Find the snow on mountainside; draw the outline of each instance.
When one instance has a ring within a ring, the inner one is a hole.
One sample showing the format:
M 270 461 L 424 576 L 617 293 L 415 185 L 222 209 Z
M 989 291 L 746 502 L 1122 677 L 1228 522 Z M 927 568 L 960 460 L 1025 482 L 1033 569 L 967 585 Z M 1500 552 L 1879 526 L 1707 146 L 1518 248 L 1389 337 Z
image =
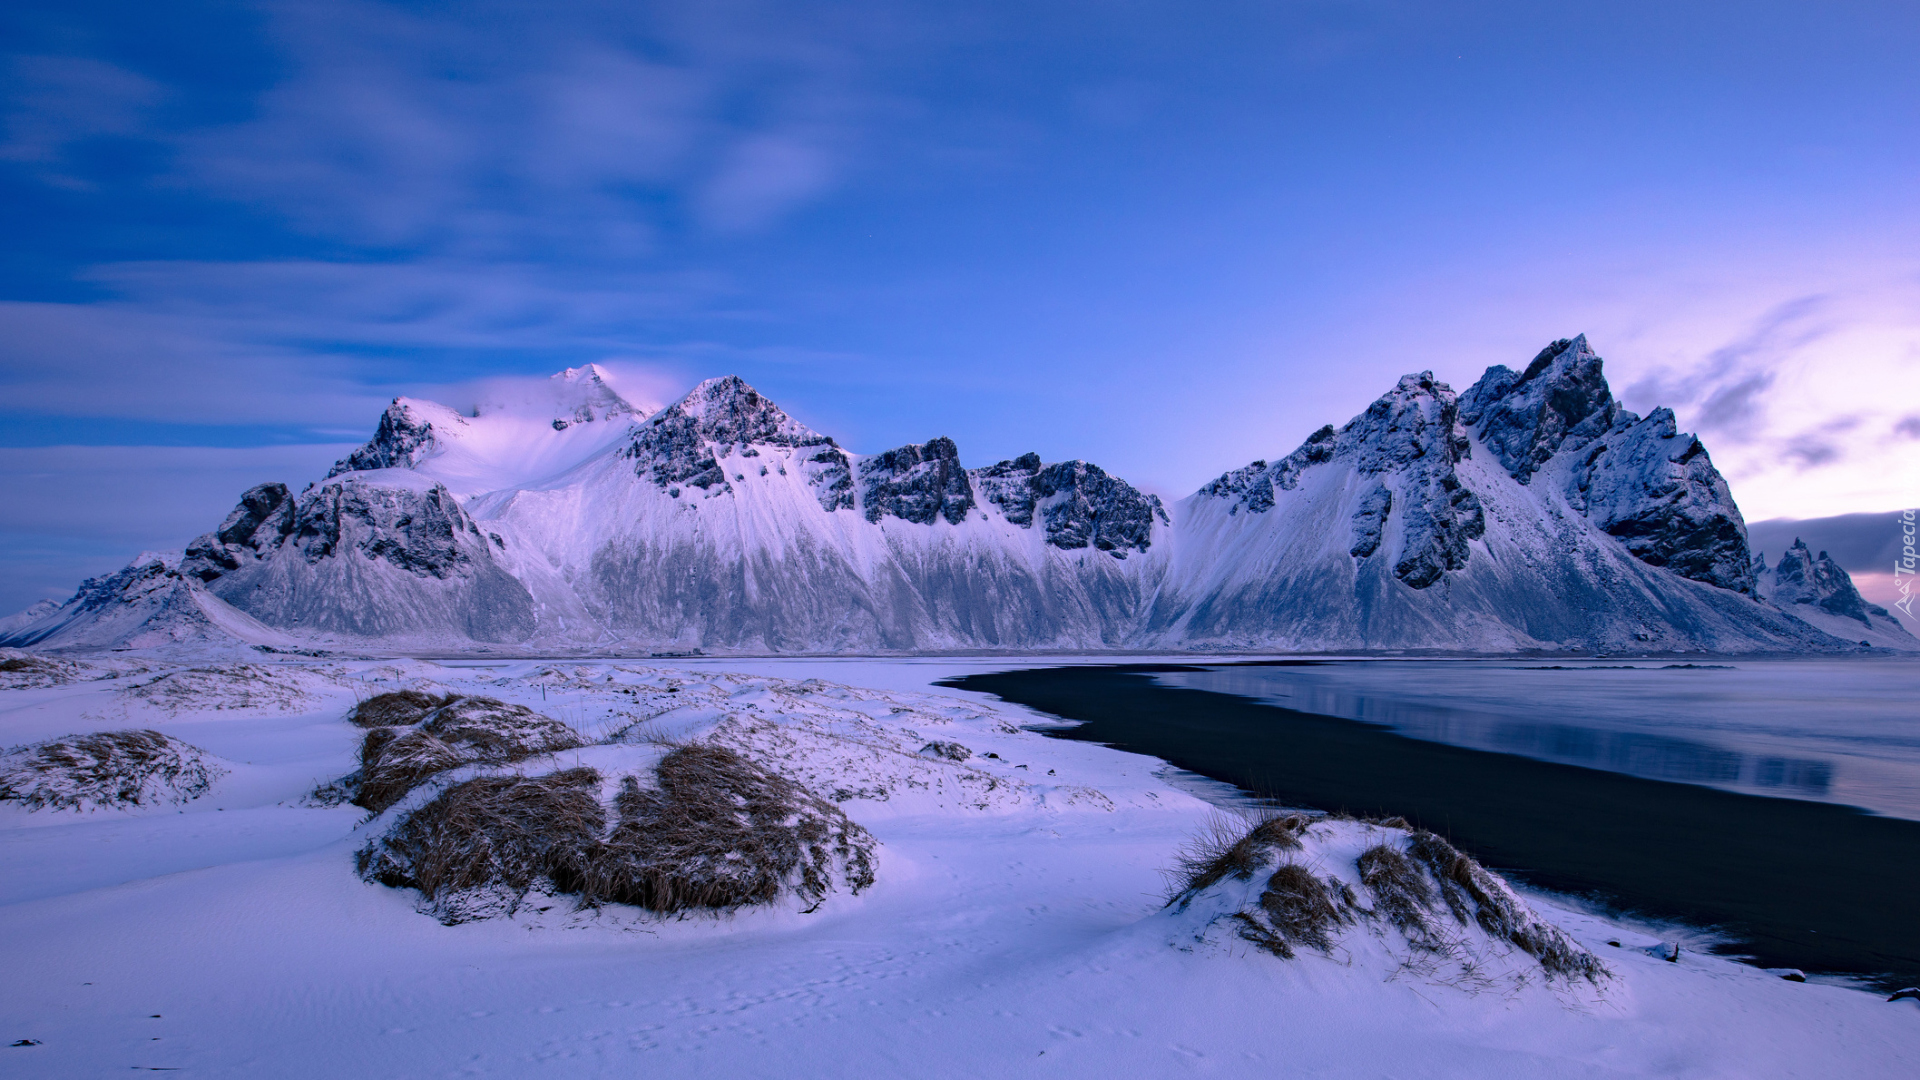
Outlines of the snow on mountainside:
M 482 399 L 471 416 L 433 402 L 401 397 L 389 405 L 369 443 L 335 464 L 329 475 L 394 468 L 411 469 L 438 480 L 463 497 L 556 476 L 605 451 L 654 410 L 629 403 L 614 390 L 599 367 L 588 365 L 553 375 L 543 387 L 523 397 Z
M 1227 647 L 1508 649 L 1571 645 L 1608 649 L 1798 649 L 1836 646 L 1832 637 L 1756 599 L 1740 513 L 1698 439 L 1678 434 L 1668 409 L 1641 419 L 1613 402 L 1593 351 L 1579 338 L 1552 343 L 1521 374 L 1497 366 L 1462 397 L 1427 373 L 1408 377 L 1339 432 L 1324 427 L 1286 458 L 1227 473 L 1181 504 L 1179 542 L 1146 631 L 1156 643 Z
M 657 413 L 624 402 L 593 367 L 565 371 L 529 400 L 483 405 L 470 417 L 430 402 L 396 398 L 370 441 L 297 496 L 282 483 L 252 488 L 219 528 L 189 544 L 177 573 L 187 593 L 309 641 L 425 648 L 697 648 L 753 652 L 1090 649 L 1611 649 L 1820 650 L 1912 644 L 1872 625 L 1836 636 L 1835 608 L 1780 595 L 1753 567 L 1741 514 L 1704 448 L 1664 408 L 1639 418 L 1613 401 L 1598 358 L 1581 338 L 1553 343 L 1520 372 L 1496 366 L 1462 396 L 1427 372 L 1409 376 L 1343 428 L 1323 427 L 1287 457 L 1229 472 L 1171 508 L 1085 461 L 1045 463 L 1033 454 L 969 470 L 947 437 L 861 456 L 799 422 L 737 377 L 710 379 Z M 52 640 L 48 626 L 75 627 L 99 616 L 80 598 L 0 635 L 0 644 Z
M 291 648 L 300 644 L 295 638 L 264 624 L 211 595 L 196 579 L 180 572 L 175 560 L 162 553 L 146 552 L 115 574 L 85 581 L 72 599 L 29 623 L 5 634 L 6 644 L 23 647 L 101 649 L 162 649 L 172 646 L 240 645 Z
M 1822 550 L 1816 558 L 1804 542 L 1797 539 L 1774 568 L 1767 568 L 1764 553 L 1755 553 L 1752 566 L 1759 594 L 1785 611 L 1836 636 L 1872 645 L 1900 649 L 1920 649 L 1920 643 L 1889 610 L 1865 601 L 1847 573 Z

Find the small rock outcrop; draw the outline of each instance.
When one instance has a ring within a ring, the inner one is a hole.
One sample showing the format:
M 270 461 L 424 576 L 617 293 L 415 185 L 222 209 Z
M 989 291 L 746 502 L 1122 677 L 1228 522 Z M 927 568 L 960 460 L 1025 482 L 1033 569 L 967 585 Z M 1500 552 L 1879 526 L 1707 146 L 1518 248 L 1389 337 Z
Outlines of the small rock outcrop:
M 1030 453 L 972 472 L 974 482 L 986 501 L 999 508 L 1009 522 L 1029 529 L 1039 515 L 1049 545 L 1066 551 L 1091 547 L 1125 559 L 1128 552 L 1144 552 L 1151 548 L 1153 521 L 1170 521 L 1158 497 L 1144 494 L 1126 482 L 1089 463 L 1076 460 L 1044 466 L 1037 454 Z
M 355 471 L 408 468 L 415 466 L 435 448 L 434 429 L 431 421 L 420 415 L 408 398 L 395 398 L 384 412 L 370 441 L 336 463 L 327 474 L 329 478 Z
M 1031 483 L 1036 506 L 1043 521 L 1048 544 L 1061 549 L 1095 548 L 1124 559 L 1129 551 L 1144 552 L 1150 548 L 1154 520 L 1169 520 L 1157 496 L 1146 495 L 1091 463 L 1076 460 L 1048 466 L 1035 473 Z
M 866 520 L 877 523 L 887 515 L 925 526 L 941 518 L 952 524 L 961 524 L 976 504 L 967 471 L 960 464 L 956 445 L 951 439 L 939 437 L 922 444 L 910 444 L 860 461 L 859 469 Z
M 1037 496 L 1033 481 L 1043 465 L 1039 455 L 1031 452 L 977 471 L 973 474 L 975 485 L 987 501 L 998 507 L 1009 522 L 1024 527 L 1031 527 Z
M 245 562 L 259 559 L 282 544 L 296 527 L 295 500 L 287 485 L 279 483 L 265 483 L 250 489 L 242 495 L 239 503 L 218 529 L 194 540 L 185 550 L 180 570 L 205 583 L 238 568 Z

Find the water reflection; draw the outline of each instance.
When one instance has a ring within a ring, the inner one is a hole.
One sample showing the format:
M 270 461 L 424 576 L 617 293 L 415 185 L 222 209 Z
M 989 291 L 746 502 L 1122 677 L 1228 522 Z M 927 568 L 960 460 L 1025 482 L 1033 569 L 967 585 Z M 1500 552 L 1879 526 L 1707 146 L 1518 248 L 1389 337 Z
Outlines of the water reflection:
M 1397 697 L 1392 686 L 1362 690 L 1329 673 L 1293 668 L 1219 668 L 1197 673 L 1175 673 L 1158 676 L 1161 683 L 1250 697 L 1305 712 L 1342 717 L 1385 726 L 1407 737 L 1613 771 L 1645 778 L 1750 790 L 1756 793 L 1825 800 L 1833 794 L 1835 769 L 1832 759 L 1750 751 L 1722 743 L 1621 728 L 1571 715 L 1579 707 L 1565 700 L 1542 699 L 1519 707 L 1556 713 L 1561 719 L 1539 720 L 1468 707 L 1436 705 Z

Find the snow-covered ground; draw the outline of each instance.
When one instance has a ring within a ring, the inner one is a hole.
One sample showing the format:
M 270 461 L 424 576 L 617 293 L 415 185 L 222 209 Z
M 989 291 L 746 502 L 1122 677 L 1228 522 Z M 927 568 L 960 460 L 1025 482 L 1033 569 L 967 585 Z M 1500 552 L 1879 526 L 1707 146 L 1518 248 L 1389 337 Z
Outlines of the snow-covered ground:
M 1599 983 L 1422 976 L 1373 937 L 1283 961 L 1207 924 L 1207 904 L 1168 911 L 1161 872 L 1218 809 L 1157 761 L 1023 731 L 1031 713 L 932 685 L 941 678 L 1018 663 L 941 659 L 579 663 L 374 661 L 188 665 L 120 659 L 109 666 L 10 675 L 0 692 L 0 742 L 13 746 L 89 732 L 148 728 L 203 751 L 224 771 L 200 798 L 122 810 L 32 812 L 0 803 L 1 1044 L 5 1076 L 91 1076 L 160 1068 L 229 1076 L 1171 1076 L 1920 1076 L 1920 1005 L 1829 984 L 1796 983 L 1688 949 L 1672 964 L 1642 950 L 1657 939 L 1530 897 L 1533 907 L 1598 956 L 1614 975 Z M 612 906 L 591 913 L 536 895 L 512 917 L 446 926 L 416 909 L 416 894 L 359 880 L 352 857 L 383 821 L 308 794 L 354 769 L 362 734 L 344 715 L 369 694 L 411 686 L 503 698 L 620 744 L 555 754 L 553 766 L 643 751 L 633 733 L 731 739 L 827 794 L 879 841 L 876 884 L 856 897 L 842 889 L 809 914 L 797 902 L 721 917 L 666 919 Z M 964 762 L 918 752 L 934 740 L 966 746 Z

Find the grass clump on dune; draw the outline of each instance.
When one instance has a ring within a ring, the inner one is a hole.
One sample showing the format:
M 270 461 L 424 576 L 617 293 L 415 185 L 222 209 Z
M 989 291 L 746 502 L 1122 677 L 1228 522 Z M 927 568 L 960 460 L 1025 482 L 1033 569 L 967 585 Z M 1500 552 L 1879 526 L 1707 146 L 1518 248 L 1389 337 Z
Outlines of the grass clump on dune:
M 1272 851 L 1300 847 L 1299 837 L 1312 819 L 1303 814 L 1273 814 L 1260 817 L 1250 829 L 1245 819 L 1236 815 L 1212 814 L 1202 827 L 1202 831 L 1184 846 L 1177 857 L 1175 868 L 1167 873 L 1171 890 L 1170 902 L 1181 902 L 1228 878 L 1245 880 L 1266 863 Z
M 1550 973 L 1593 980 L 1606 973 L 1603 965 L 1554 926 L 1538 918 L 1500 878 L 1432 832 L 1415 831 L 1409 851 L 1434 874 L 1449 910 L 1462 925 L 1470 917 L 1490 936 L 1508 941 L 1533 957 Z
M 414 715 L 418 718 L 408 725 L 374 726 L 363 738 L 355 803 L 377 813 L 387 809 L 432 775 L 467 764 L 505 764 L 584 745 L 586 741 L 569 726 L 520 706 L 484 697 L 431 697 L 412 690 L 372 698 L 355 708 L 355 717 L 373 703 L 387 699 L 368 716 Z
M 817 904 L 841 880 L 856 894 L 874 882 L 873 840 L 835 805 L 723 747 L 696 744 L 673 747 L 654 768 L 651 787 L 634 776 L 623 777 L 609 808 L 601 799 L 602 774 L 585 766 L 538 776 L 484 777 L 456 784 L 408 815 L 358 854 L 361 876 L 387 885 L 419 889 L 424 907 L 448 923 L 512 913 L 535 888 L 574 897 L 581 906 L 625 904 L 660 912 L 730 909 L 773 902 L 789 894 Z
M 459 695 L 449 694 L 436 696 L 417 690 L 405 689 L 379 694 L 359 702 L 347 717 L 349 722 L 364 728 L 413 725 L 435 710 L 456 700 Z
M 1183 852 L 1171 877 L 1177 889 L 1168 905 L 1184 912 L 1206 894 L 1224 899 L 1234 909 L 1224 914 L 1237 925 L 1238 936 L 1282 958 L 1293 958 L 1302 947 L 1332 953 L 1342 927 L 1357 923 L 1391 926 L 1411 946 L 1423 970 L 1448 960 L 1458 961 L 1465 973 L 1509 945 L 1519 950 L 1550 974 L 1597 983 L 1609 974 L 1603 964 L 1557 927 L 1540 918 L 1500 878 L 1438 836 L 1399 819 L 1364 821 L 1343 816 L 1312 820 L 1302 815 L 1273 815 L 1248 826 L 1217 816 Z M 1251 882 L 1263 871 L 1269 874 L 1258 896 L 1231 881 Z M 1376 838 L 1347 863 L 1350 842 Z M 1311 860 L 1322 873 L 1302 864 Z
M 199 749 L 152 730 L 144 729 L 69 736 L 14 749 L 0 759 L 0 800 L 18 801 L 31 810 L 46 808 L 75 810 L 186 803 L 206 793 L 224 771 Z

